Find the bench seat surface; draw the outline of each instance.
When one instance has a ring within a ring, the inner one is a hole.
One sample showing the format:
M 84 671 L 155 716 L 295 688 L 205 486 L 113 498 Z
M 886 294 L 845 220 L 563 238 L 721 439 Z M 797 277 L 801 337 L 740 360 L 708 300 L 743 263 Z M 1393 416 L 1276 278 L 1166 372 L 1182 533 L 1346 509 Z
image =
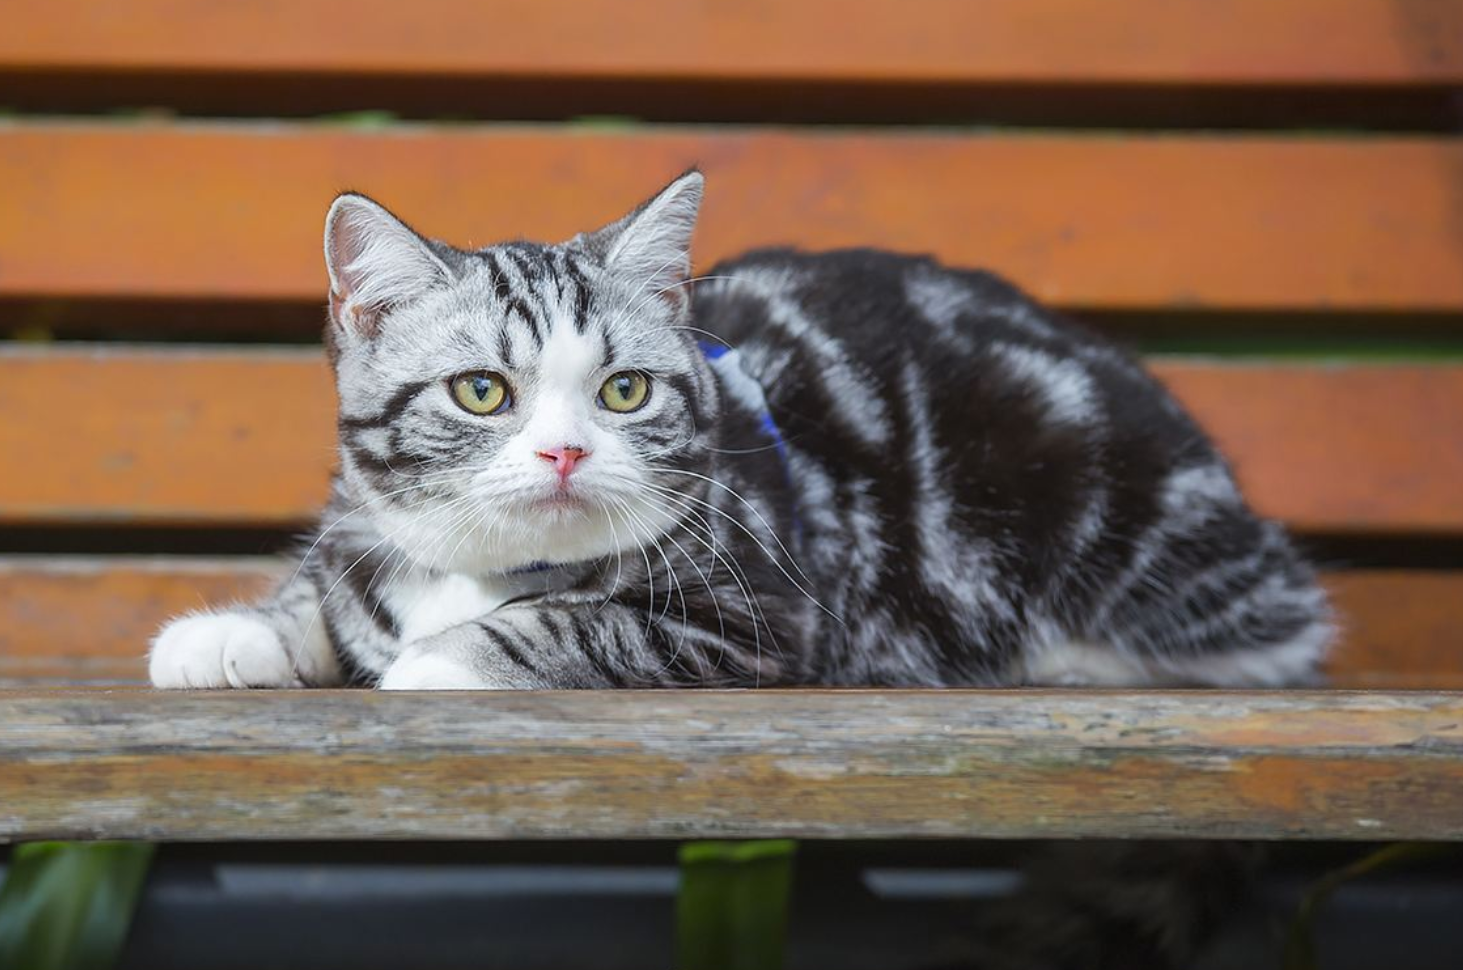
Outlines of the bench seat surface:
M 138 691 L 0 691 L 0 839 L 109 838 L 191 840 L 804 837 L 808 838 L 965 837 L 993 838 L 1148 837 L 1356 839 L 1463 839 L 1463 693 L 970 691 L 539 692 L 392 694 L 365 691 L 173 693 Z

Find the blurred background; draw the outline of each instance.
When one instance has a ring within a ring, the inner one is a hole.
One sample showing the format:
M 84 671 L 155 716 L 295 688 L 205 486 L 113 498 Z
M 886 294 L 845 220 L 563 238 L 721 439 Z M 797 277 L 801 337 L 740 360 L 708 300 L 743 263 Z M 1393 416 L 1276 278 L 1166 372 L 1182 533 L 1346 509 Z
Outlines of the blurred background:
M 1463 687 L 1463 140 L 1463 2 L 1435 0 L 418 0 L 407 4 L 336 0 L 8 0 L 0 33 L 0 687 L 139 684 L 145 640 L 165 615 L 260 589 L 278 571 L 271 559 L 320 506 L 332 461 L 333 393 L 318 345 L 327 288 L 319 238 L 330 198 L 347 187 L 373 194 L 426 234 L 471 246 L 517 236 L 556 240 L 612 219 L 692 163 L 708 175 L 696 266 L 760 245 L 881 246 L 993 269 L 1136 348 L 1222 442 L 1256 506 L 1289 522 L 1324 567 L 1347 627 L 1330 675 L 1340 687 Z M 671 966 L 679 875 L 674 846 L 634 844 L 452 847 L 163 847 L 122 962 L 126 967 Z M 788 966 L 929 966 L 957 951 L 973 905 L 1010 887 L 1009 849 L 966 845 L 800 845 Z M 1456 965 L 1458 882 L 1419 877 L 1403 884 L 1349 886 L 1329 918 L 1326 967 L 1372 966 L 1399 933 L 1416 942 L 1416 967 Z M 1322 846 L 1291 852 L 1229 965 L 1256 967 L 1313 874 L 1357 854 Z

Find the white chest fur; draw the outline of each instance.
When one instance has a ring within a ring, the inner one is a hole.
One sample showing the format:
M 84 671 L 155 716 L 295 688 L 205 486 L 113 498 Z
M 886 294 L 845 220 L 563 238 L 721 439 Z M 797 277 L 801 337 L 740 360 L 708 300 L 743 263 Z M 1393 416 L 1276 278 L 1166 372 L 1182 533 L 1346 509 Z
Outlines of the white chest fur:
M 401 631 L 401 641 L 407 643 L 428 637 L 491 612 L 513 598 L 543 589 L 544 580 L 536 574 L 500 576 L 481 578 L 458 574 L 420 575 L 404 577 L 392 585 L 386 596 L 387 604 L 397 618 Z

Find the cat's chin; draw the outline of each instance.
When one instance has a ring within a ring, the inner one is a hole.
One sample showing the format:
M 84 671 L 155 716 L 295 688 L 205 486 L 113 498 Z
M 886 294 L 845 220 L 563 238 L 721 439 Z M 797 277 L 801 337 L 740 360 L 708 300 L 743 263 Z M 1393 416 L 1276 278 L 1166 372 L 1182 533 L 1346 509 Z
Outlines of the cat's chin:
M 568 517 L 582 518 L 598 507 L 581 494 L 566 492 L 554 492 L 529 502 L 527 508 L 532 514 L 557 520 Z
M 654 543 L 667 531 L 674 528 L 674 522 L 666 519 L 660 511 L 629 503 L 614 506 L 581 495 L 556 498 L 527 505 L 521 521 L 534 536 L 533 549 L 514 548 L 514 559 L 528 555 L 528 562 L 556 564 L 596 560 L 619 555 L 639 556 L 641 548 Z
M 424 563 L 430 561 L 433 567 L 473 575 L 499 574 L 601 559 L 617 555 L 639 555 L 640 544 L 654 540 L 655 536 L 642 534 L 642 529 L 630 530 L 622 517 L 614 515 L 597 502 L 582 500 L 523 503 L 513 516 L 516 529 L 444 541 L 452 547 L 450 556 L 437 552 L 434 559 L 428 558 L 445 543 L 439 539 L 428 542 L 426 554 L 415 558 Z

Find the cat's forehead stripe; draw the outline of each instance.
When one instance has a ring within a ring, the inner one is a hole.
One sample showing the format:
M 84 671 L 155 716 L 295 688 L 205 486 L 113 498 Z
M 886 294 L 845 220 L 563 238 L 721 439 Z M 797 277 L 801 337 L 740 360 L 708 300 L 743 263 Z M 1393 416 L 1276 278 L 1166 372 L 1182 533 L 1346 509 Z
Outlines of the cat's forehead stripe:
M 603 352 L 601 362 L 601 366 L 606 369 L 611 369 L 618 358 L 618 349 L 609 331 L 603 330 L 600 335 L 603 348 Z
M 513 353 L 511 336 L 507 327 L 500 325 L 497 332 L 498 354 L 504 368 L 513 369 L 515 365 L 515 358 Z
M 593 319 L 592 309 L 594 286 L 585 265 L 573 254 L 561 249 L 536 247 L 525 242 L 479 252 L 492 282 L 496 298 L 501 301 L 505 317 L 522 323 L 538 349 L 542 350 L 549 333 L 560 319 L 568 320 L 577 332 L 586 333 Z
M 589 323 L 591 290 L 589 281 L 582 268 L 573 258 L 565 256 L 565 276 L 572 285 L 574 292 L 573 320 L 576 327 L 581 333 L 585 331 Z

